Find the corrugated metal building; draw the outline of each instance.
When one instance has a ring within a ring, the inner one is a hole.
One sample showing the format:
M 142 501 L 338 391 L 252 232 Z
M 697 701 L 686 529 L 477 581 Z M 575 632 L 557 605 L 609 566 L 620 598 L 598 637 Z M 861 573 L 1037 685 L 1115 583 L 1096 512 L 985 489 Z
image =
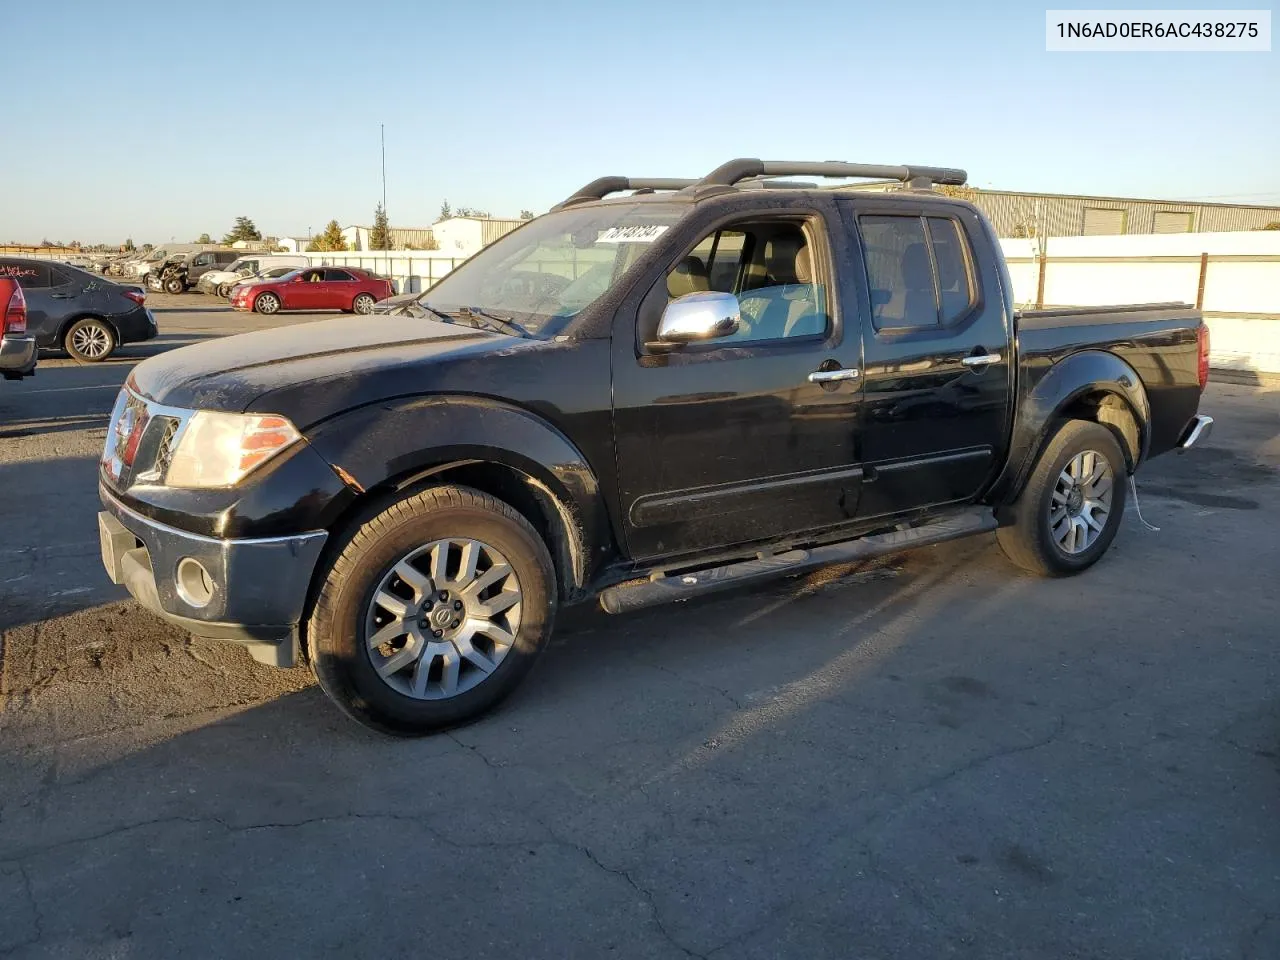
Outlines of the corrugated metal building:
M 1245 231 L 1263 229 L 1273 223 L 1280 223 L 1280 208 L 1254 205 L 1051 194 L 990 190 L 965 186 L 938 188 L 947 193 L 970 201 L 985 213 L 1001 237 L 1065 236 Z M 902 183 L 886 181 L 857 185 L 855 189 L 879 191 L 904 189 Z
M 518 219 L 468 218 L 472 219 L 479 219 L 481 226 L 481 242 L 486 247 L 521 225 L 527 221 Z

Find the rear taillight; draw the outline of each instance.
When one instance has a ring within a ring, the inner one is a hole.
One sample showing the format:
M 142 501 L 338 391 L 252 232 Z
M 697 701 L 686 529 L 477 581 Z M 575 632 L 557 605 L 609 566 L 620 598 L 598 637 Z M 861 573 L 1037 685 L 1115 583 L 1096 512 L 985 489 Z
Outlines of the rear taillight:
M 27 311 L 24 294 L 21 287 L 13 282 L 11 295 L 0 319 L 0 335 L 7 334 L 24 334 L 27 329 Z
M 144 305 L 146 297 L 144 292 L 126 289 L 122 291 L 124 296 L 139 305 Z
M 1208 383 L 1210 363 L 1210 333 L 1207 324 L 1202 321 L 1197 333 L 1198 339 L 1198 377 L 1200 389 L 1204 389 Z

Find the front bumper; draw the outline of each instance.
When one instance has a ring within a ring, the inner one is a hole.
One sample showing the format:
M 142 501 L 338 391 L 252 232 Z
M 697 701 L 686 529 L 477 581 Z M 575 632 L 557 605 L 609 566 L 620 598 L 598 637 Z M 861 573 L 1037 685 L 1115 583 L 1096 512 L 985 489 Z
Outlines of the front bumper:
M 141 605 L 198 636 L 244 643 L 257 661 L 288 668 L 297 662 L 299 628 L 311 580 L 328 534 L 322 530 L 292 536 L 257 539 L 219 539 L 193 534 L 157 522 L 132 511 L 101 486 L 99 491 L 104 510 L 98 514 L 102 559 L 111 581 L 124 585 Z M 189 557 L 206 570 L 210 597 L 200 606 L 192 602 L 191 592 L 179 585 L 179 564 Z
M 20 379 L 34 373 L 37 363 L 38 352 L 35 338 L 31 336 L 6 335 L 0 338 L 0 374 L 5 379 Z

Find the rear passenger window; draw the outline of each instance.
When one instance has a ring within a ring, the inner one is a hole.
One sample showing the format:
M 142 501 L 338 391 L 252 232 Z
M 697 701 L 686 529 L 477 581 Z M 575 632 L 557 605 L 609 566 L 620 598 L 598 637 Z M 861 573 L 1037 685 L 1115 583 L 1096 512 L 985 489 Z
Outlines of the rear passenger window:
M 47 264 L 28 261 L 9 261 L 0 263 L 0 278 L 15 279 L 22 289 L 39 289 L 48 288 L 53 285 L 51 267 Z
M 931 217 L 927 222 L 936 266 L 940 300 L 940 322 L 945 325 L 955 322 L 968 312 L 972 304 L 972 296 L 967 249 L 957 222 L 949 218 Z
M 858 219 L 864 246 L 875 329 L 927 328 L 953 323 L 968 313 L 973 301 L 967 245 L 957 223 L 946 217 L 865 216 Z
M 354 278 L 345 271 L 333 269 L 326 269 L 324 279 L 327 281 L 350 281 Z

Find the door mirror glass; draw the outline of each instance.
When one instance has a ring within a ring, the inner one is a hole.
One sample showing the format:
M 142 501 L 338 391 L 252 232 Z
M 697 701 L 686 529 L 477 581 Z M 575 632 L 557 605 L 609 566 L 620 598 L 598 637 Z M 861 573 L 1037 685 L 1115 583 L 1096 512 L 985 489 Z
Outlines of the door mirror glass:
M 702 291 L 684 295 L 669 303 L 662 314 L 658 329 L 658 341 L 670 344 L 682 344 L 711 340 L 729 336 L 738 331 L 741 321 L 739 300 L 734 294 L 714 291 Z

